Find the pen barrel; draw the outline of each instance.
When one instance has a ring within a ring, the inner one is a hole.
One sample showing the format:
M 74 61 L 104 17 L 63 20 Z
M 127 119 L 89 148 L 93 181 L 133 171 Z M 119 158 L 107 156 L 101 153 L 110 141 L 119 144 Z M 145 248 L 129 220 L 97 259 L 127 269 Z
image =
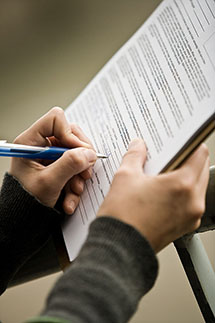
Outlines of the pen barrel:
M 62 156 L 64 152 L 68 150 L 67 148 L 55 147 L 50 147 L 40 151 L 40 150 L 20 149 L 19 147 L 18 149 L 14 148 L 7 148 L 1 147 L 0 152 L 0 156 L 5 157 L 15 157 L 19 158 L 36 159 L 56 160 Z
M 62 156 L 64 152 L 68 150 L 69 149 L 58 147 L 50 147 L 45 150 L 40 152 L 36 152 L 28 154 L 25 154 L 24 158 L 35 159 L 39 159 L 52 160 L 56 160 Z

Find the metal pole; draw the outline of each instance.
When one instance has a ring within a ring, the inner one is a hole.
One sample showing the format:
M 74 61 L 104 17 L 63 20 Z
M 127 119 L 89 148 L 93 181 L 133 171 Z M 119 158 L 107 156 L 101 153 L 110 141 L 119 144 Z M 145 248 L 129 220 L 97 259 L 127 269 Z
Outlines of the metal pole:
M 215 274 L 206 252 L 200 238 L 198 234 L 193 235 L 195 236 L 188 237 L 184 237 L 178 240 L 174 243 L 183 266 L 197 301 L 201 311 L 206 323 L 215 323 Z
M 204 247 L 198 234 L 192 234 L 181 238 L 174 242 L 177 251 L 187 276 L 197 301 L 206 323 L 215 323 L 215 274 Z M 200 228 L 195 232 L 204 232 L 215 229 L 215 168 L 213 165 L 210 169 L 210 179 L 209 181 L 206 199 L 206 209 Z

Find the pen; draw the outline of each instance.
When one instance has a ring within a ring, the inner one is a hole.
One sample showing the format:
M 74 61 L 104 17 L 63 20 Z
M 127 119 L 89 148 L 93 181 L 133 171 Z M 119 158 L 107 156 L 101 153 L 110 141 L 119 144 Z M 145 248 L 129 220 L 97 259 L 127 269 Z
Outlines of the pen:
M 4 140 L 0 140 L 0 156 L 9 157 L 19 157 L 31 159 L 40 159 L 55 160 L 59 158 L 63 155 L 63 153 L 70 149 L 71 148 L 54 147 L 56 146 L 47 147 L 31 146 L 18 144 L 14 144 L 8 143 Z M 97 158 L 101 158 L 102 159 L 107 158 L 109 157 L 103 154 L 97 153 Z

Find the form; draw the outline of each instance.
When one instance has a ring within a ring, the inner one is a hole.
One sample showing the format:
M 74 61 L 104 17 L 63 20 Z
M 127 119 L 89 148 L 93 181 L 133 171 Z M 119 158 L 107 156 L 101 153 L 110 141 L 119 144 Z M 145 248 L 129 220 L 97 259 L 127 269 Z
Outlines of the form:
M 131 139 L 139 137 L 144 138 L 147 146 L 147 160 L 144 171 L 148 174 L 158 174 L 165 167 L 196 132 L 201 127 L 215 116 L 215 0 L 167 0 L 162 2 L 152 15 L 121 49 L 110 60 L 88 85 L 75 101 L 67 108 L 66 115 L 69 121 L 79 124 L 86 134 L 92 141 L 96 150 L 109 156 L 107 160 L 98 160 L 94 168 L 92 179 L 88 181 L 79 206 L 73 216 L 66 219 L 62 226 L 63 234 L 70 262 L 76 257 L 87 235 L 89 224 L 95 218 L 97 211 L 109 189 L 111 182 Z

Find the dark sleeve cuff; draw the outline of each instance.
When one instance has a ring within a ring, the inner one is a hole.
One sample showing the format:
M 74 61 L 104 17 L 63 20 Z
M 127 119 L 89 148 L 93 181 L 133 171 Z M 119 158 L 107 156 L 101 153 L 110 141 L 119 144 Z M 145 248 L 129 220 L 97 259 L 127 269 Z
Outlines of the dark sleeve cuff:
M 59 222 L 60 218 L 60 213 L 53 209 L 43 205 L 25 190 L 17 180 L 12 176 L 6 173 L 0 195 L 0 248 L 1 260 L 2 260 L 0 268 L 0 293 L 2 293 L 6 288 L 9 281 L 26 260 L 30 258 L 49 238 L 51 233 Z
M 57 283 L 51 293 L 47 301 L 47 307 L 41 315 L 60 318 L 76 323 L 87 322 L 101 322 L 105 323 L 114 322 L 127 322 L 135 312 L 139 301 L 143 295 L 147 293 L 154 283 L 158 272 L 158 262 L 154 252 L 146 239 L 137 231 L 132 227 L 116 219 L 107 216 L 98 218 L 91 224 L 88 237 L 78 257 Z
M 138 280 L 140 284 L 140 291 L 141 295 L 147 293 L 152 287 L 154 283 L 157 276 L 158 268 L 158 263 L 157 258 L 154 251 L 148 241 L 142 234 L 133 227 L 115 218 L 108 216 L 98 217 L 91 225 L 90 232 L 90 240 L 103 239 L 110 241 L 110 246 L 107 242 L 104 248 L 107 255 L 110 247 L 114 249 L 117 248 L 122 257 L 122 261 L 126 266 L 126 267 L 129 272 L 129 277 L 131 274 L 134 279 L 134 283 Z M 98 232 L 102 232 L 102 236 L 98 236 Z M 132 265 L 132 261 L 136 265 L 134 266 Z M 142 293 L 141 288 L 143 288 Z

